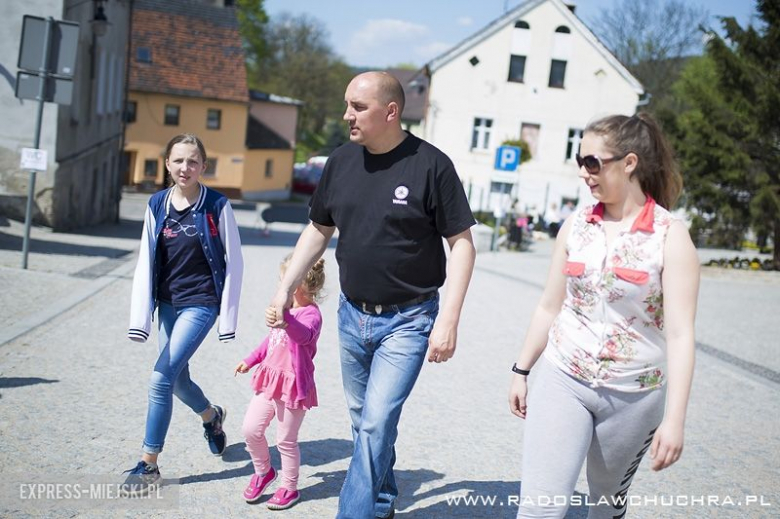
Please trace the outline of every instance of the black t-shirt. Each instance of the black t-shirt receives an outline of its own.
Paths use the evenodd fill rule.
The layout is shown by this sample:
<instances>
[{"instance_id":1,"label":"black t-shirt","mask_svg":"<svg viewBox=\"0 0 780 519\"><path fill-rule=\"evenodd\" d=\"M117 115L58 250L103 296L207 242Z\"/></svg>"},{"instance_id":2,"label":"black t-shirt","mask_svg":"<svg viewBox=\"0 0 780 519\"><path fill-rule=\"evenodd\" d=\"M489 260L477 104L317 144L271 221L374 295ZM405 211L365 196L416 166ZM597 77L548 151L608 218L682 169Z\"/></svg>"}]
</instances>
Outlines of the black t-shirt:
<instances>
[{"instance_id":1,"label":"black t-shirt","mask_svg":"<svg viewBox=\"0 0 780 519\"><path fill-rule=\"evenodd\" d=\"M164 223L158 247L159 259L161 265L158 283L158 299L177 306L196 305L217 305L218 301L210 267L201 245L190 207L180 212L171 205L169 214Z\"/></svg>"},{"instance_id":2,"label":"black t-shirt","mask_svg":"<svg viewBox=\"0 0 780 519\"><path fill-rule=\"evenodd\" d=\"M446 272L446 258L442 237L451 237L464 231L475 223L465 192L451 161L444 153L428 143L410 134L401 144L386 154L372 155L362 146L348 142L334 151L325 166L321 180L311 202L310 217L314 223L339 228L336 256L340 269L341 290L352 300L383 304L400 303L436 290L444 283Z\"/></svg>"}]
</instances>

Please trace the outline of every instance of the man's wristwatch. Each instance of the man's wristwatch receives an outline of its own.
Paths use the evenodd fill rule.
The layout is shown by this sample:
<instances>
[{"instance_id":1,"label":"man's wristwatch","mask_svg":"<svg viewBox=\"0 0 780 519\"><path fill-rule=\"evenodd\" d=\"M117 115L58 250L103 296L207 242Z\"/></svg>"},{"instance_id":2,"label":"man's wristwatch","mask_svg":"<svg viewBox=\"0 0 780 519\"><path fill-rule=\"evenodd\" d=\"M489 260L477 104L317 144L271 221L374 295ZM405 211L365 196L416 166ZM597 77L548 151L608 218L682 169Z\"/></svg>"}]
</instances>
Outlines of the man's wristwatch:
<instances>
[{"instance_id":1,"label":"man's wristwatch","mask_svg":"<svg viewBox=\"0 0 780 519\"><path fill-rule=\"evenodd\" d=\"M530 369L526 370L518 368L516 363L514 363L511 369L513 372L521 375L528 376L530 373Z\"/></svg>"}]
</instances>

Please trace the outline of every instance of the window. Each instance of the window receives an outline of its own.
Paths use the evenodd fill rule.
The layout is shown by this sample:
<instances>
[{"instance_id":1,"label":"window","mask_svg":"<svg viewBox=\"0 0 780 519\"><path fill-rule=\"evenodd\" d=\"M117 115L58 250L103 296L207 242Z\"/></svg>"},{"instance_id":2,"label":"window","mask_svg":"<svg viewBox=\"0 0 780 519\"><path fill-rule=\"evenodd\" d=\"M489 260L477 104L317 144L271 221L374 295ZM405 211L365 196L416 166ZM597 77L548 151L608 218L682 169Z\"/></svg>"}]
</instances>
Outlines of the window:
<instances>
[{"instance_id":1,"label":"window","mask_svg":"<svg viewBox=\"0 0 780 519\"><path fill-rule=\"evenodd\" d=\"M540 128L540 124L522 123L521 128L520 138L529 144L529 150L532 160L538 158L537 154Z\"/></svg>"},{"instance_id":2,"label":"window","mask_svg":"<svg viewBox=\"0 0 780 519\"><path fill-rule=\"evenodd\" d=\"M553 59L551 63L550 75L549 82L549 87L554 88L564 88L564 83L566 67L567 61L557 60Z\"/></svg>"},{"instance_id":3,"label":"window","mask_svg":"<svg viewBox=\"0 0 780 519\"><path fill-rule=\"evenodd\" d=\"M143 63L152 63L152 56L151 49L147 47L138 47L136 51L136 61Z\"/></svg>"},{"instance_id":4,"label":"window","mask_svg":"<svg viewBox=\"0 0 780 519\"><path fill-rule=\"evenodd\" d=\"M265 178L271 178L273 175L273 159L267 159L265 165Z\"/></svg>"},{"instance_id":5,"label":"window","mask_svg":"<svg viewBox=\"0 0 780 519\"><path fill-rule=\"evenodd\" d=\"M220 129L221 125L221 110L217 109L207 109L207 120L206 125L207 129L211 129L216 130Z\"/></svg>"},{"instance_id":6,"label":"window","mask_svg":"<svg viewBox=\"0 0 780 519\"><path fill-rule=\"evenodd\" d=\"M104 50L100 50L99 54L98 75L97 81L96 110L96 115L102 115L106 112L105 107L106 103L105 101L107 93L107 82L106 82L108 70L107 69L107 52Z\"/></svg>"},{"instance_id":7,"label":"window","mask_svg":"<svg viewBox=\"0 0 780 519\"><path fill-rule=\"evenodd\" d=\"M579 151L580 145L583 135L583 130L579 129L570 129L568 133L568 137L566 153L565 160L575 160L575 156Z\"/></svg>"},{"instance_id":8,"label":"window","mask_svg":"<svg viewBox=\"0 0 780 519\"><path fill-rule=\"evenodd\" d=\"M491 193L496 193L507 194L511 193L514 184L510 183L499 182L491 181L490 190Z\"/></svg>"},{"instance_id":9,"label":"window","mask_svg":"<svg viewBox=\"0 0 780 519\"><path fill-rule=\"evenodd\" d=\"M158 160L154 159L147 159L144 163L144 176L147 177L156 178L158 171Z\"/></svg>"},{"instance_id":10,"label":"window","mask_svg":"<svg viewBox=\"0 0 780 519\"><path fill-rule=\"evenodd\" d=\"M489 145L490 131L493 121L492 119L480 118L475 118L474 123L472 137L471 149L488 149Z\"/></svg>"},{"instance_id":11,"label":"window","mask_svg":"<svg viewBox=\"0 0 780 519\"><path fill-rule=\"evenodd\" d=\"M510 63L508 81L513 82L524 83L524 71L526 59L526 56L510 55Z\"/></svg>"},{"instance_id":12,"label":"window","mask_svg":"<svg viewBox=\"0 0 780 519\"><path fill-rule=\"evenodd\" d=\"M476 66L480 61L476 56L472 56L469 61L472 66Z\"/></svg>"},{"instance_id":13,"label":"window","mask_svg":"<svg viewBox=\"0 0 780 519\"><path fill-rule=\"evenodd\" d=\"M570 34L571 32L569 28L567 26L561 25L556 28L555 32L558 33Z\"/></svg>"},{"instance_id":14,"label":"window","mask_svg":"<svg viewBox=\"0 0 780 519\"><path fill-rule=\"evenodd\" d=\"M521 20L515 23L514 27L518 29L530 29L530 25L526 22Z\"/></svg>"},{"instance_id":15,"label":"window","mask_svg":"<svg viewBox=\"0 0 780 519\"><path fill-rule=\"evenodd\" d=\"M177 105L165 105L164 124L167 125L178 126L179 124L180 107Z\"/></svg>"},{"instance_id":16,"label":"window","mask_svg":"<svg viewBox=\"0 0 780 519\"><path fill-rule=\"evenodd\" d=\"M217 161L216 159L210 158L207 162L207 166L205 171L203 175L206 177L212 178L216 177Z\"/></svg>"},{"instance_id":17,"label":"window","mask_svg":"<svg viewBox=\"0 0 780 519\"><path fill-rule=\"evenodd\" d=\"M136 121L137 113L137 101L127 101L125 111L125 123L131 123Z\"/></svg>"}]
</instances>

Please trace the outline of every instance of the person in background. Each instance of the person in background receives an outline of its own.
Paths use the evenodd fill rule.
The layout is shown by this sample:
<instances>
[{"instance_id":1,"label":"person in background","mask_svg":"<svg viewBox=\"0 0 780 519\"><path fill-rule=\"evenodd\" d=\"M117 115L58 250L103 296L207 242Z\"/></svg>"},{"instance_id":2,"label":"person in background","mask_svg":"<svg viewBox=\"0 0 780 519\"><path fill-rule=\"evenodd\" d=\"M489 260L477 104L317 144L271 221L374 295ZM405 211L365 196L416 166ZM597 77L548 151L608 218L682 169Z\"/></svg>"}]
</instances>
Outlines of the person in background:
<instances>
[{"instance_id":1,"label":"person in background","mask_svg":"<svg viewBox=\"0 0 780 519\"><path fill-rule=\"evenodd\" d=\"M552 203L547 211L545 215L545 220L547 223L548 234L553 238L557 237L560 227L561 218L559 213L557 203Z\"/></svg>"}]
</instances>

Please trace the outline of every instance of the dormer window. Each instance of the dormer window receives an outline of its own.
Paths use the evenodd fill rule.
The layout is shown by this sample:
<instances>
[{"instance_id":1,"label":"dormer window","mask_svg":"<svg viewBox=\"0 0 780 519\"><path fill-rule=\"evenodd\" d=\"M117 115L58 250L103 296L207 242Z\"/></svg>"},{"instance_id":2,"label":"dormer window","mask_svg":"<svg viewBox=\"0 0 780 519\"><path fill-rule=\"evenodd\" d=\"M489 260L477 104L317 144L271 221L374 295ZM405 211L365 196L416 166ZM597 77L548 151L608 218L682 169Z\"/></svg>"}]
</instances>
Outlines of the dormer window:
<instances>
[{"instance_id":1,"label":"dormer window","mask_svg":"<svg viewBox=\"0 0 780 519\"><path fill-rule=\"evenodd\" d=\"M528 23L524 21L521 20L516 22L514 27L517 29L530 29L530 27Z\"/></svg>"},{"instance_id":2,"label":"dormer window","mask_svg":"<svg viewBox=\"0 0 780 519\"><path fill-rule=\"evenodd\" d=\"M558 26L555 30L556 33L570 34L572 32L571 31L568 26L560 25L562 26Z\"/></svg>"}]
</instances>

